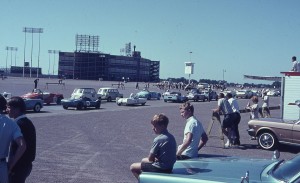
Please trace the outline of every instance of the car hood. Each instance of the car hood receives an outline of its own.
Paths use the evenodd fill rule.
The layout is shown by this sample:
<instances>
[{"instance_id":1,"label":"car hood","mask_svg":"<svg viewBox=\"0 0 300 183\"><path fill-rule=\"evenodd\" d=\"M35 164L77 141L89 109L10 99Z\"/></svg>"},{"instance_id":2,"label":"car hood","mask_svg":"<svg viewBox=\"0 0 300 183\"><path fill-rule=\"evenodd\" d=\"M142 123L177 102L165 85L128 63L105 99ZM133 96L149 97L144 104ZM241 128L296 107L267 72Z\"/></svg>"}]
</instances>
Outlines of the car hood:
<instances>
[{"instance_id":1,"label":"car hood","mask_svg":"<svg viewBox=\"0 0 300 183\"><path fill-rule=\"evenodd\" d=\"M251 159L235 157L215 157L213 158L200 158L188 160L181 161L177 161L174 166L172 174L164 174L144 173L141 176L141 183L148 182L150 179L153 180L153 176L159 176L159 182L172 182L171 179L175 182L187 182L191 183L196 182L240 182L241 177L245 176L247 171L249 171L249 175L251 182L261 182L261 174L266 167L275 162L271 160L261 159ZM156 181L149 181L153 183ZM168 181L161 181L166 180Z\"/></svg>"}]
</instances>

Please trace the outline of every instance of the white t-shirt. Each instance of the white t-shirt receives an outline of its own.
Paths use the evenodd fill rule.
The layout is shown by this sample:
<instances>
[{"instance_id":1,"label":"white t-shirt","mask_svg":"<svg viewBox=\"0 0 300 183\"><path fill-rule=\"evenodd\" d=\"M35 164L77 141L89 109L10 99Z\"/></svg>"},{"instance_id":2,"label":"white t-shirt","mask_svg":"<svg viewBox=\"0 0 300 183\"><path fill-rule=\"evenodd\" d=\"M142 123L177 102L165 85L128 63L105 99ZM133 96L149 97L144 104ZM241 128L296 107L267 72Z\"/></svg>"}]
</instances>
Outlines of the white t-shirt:
<instances>
[{"instance_id":1,"label":"white t-shirt","mask_svg":"<svg viewBox=\"0 0 300 183\"><path fill-rule=\"evenodd\" d=\"M188 156L192 158L198 157L198 147L202 134L205 133L205 132L201 123L193 116L191 116L191 117L187 119L187 122L184 131L184 137L183 141L185 141L187 133L192 133L193 135L191 143L183 152L182 155Z\"/></svg>"},{"instance_id":2,"label":"white t-shirt","mask_svg":"<svg viewBox=\"0 0 300 183\"><path fill-rule=\"evenodd\" d=\"M266 95L264 95L263 98L263 102L262 107L268 107L269 105L269 97Z\"/></svg>"}]
</instances>

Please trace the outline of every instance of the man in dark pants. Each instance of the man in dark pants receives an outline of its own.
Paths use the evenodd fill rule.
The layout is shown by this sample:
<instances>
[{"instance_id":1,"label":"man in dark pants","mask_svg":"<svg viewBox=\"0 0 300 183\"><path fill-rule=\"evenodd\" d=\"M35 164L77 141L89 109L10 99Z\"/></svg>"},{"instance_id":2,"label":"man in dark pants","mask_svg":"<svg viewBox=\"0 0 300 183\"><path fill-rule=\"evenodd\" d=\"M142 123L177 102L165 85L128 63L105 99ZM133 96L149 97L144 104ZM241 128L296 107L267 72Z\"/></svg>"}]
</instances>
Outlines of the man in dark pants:
<instances>
[{"instance_id":1,"label":"man in dark pants","mask_svg":"<svg viewBox=\"0 0 300 183\"><path fill-rule=\"evenodd\" d=\"M24 138L27 146L26 150L19 160L13 168L10 175L9 176L9 183L25 183L26 178L28 177L31 172L32 168L32 163L35 159L36 151L36 131L34 126L32 122L25 116L26 106L24 100L20 97L12 97L8 103L7 104L7 111L10 118L13 118L20 128ZM10 152L9 159L14 156L16 149L16 144L12 142Z\"/></svg>"},{"instance_id":2,"label":"man in dark pants","mask_svg":"<svg viewBox=\"0 0 300 183\"><path fill-rule=\"evenodd\" d=\"M37 85L39 81L38 77L37 79L34 80L34 89L38 88L37 87Z\"/></svg>"},{"instance_id":3,"label":"man in dark pants","mask_svg":"<svg viewBox=\"0 0 300 183\"><path fill-rule=\"evenodd\" d=\"M234 114L234 120L233 129L235 132L236 137L235 141L233 145L240 145L240 137L238 127L239 124L241 119L241 115L240 114L238 101L234 98L233 97L231 93L227 93L226 95L227 99L231 106Z\"/></svg>"}]
</instances>

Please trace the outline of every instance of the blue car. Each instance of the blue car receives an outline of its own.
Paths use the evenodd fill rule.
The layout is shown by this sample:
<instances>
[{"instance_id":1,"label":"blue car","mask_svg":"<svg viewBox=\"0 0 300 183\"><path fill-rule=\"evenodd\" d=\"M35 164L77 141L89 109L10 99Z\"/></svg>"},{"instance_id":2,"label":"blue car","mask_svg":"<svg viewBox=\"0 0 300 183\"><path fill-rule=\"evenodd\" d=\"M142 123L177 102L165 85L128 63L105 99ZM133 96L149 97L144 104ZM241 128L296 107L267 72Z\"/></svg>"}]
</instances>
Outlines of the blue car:
<instances>
[{"instance_id":1,"label":"blue car","mask_svg":"<svg viewBox=\"0 0 300 183\"><path fill-rule=\"evenodd\" d=\"M162 95L158 92L152 91L144 90L139 92L135 95L139 98L146 98L148 100L155 99L160 100L161 96Z\"/></svg>"},{"instance_id":2,"label":"blue car","mask_svg":"<svg viewBox=\"0 0 300 183\"><path fill-rule=\"evenodd\" d=\"M61 101L61 105L62 105L64 109L68 109L70 107L76 108L78 110L87 109L89 107L93 107L97 109L99 109L101 105L101 98L99 101L99 99L94 101L86 97L82 98L77 98L73 97L72 99L72 97L68 99L62 99Z\"/></svg>"},{"instance_id":3,"label":"blue car","mask_svg":"<svg viewBox=\"0 0 300 183\"><path fill-rule=\"evenodd\" d=\"M230 157L213 155L209 156L187 160L177 161L174 166L172 174L162 173L157 173L143 172L139 178L139 183L210 183L275 183L284 183L282 182L296 183L300 183L300 155L297 156L287 161L275 159L256 159L250 158Z\"/></svg>"}]
</instances>

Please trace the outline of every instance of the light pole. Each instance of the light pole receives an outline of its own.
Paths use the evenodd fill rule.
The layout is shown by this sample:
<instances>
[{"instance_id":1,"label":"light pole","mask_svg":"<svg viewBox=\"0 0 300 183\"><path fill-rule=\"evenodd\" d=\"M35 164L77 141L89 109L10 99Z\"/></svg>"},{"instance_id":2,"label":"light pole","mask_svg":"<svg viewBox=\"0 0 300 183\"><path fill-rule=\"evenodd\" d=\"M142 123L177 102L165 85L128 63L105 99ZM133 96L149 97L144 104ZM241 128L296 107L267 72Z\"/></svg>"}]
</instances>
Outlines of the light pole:
<instances>
[{"instance_id":1,"label":"light pole","mask_svg":"<svg viewBox=\"0 0 300 183\"><path fill-rule=\"evenodd\" d=\"M191 59L192 52L191 51L189 52L190 56L190 62L192 62ZM189 74L189 85L190 83L190 75L192 74Z\"/></svg>"},{"instance_id":2,"label":"light pole","mask_svg":"<svg viewBox=\"0 0 300 183\"><path fill-rule=\"evenodd\" d=\"M11 60L11 65L10 66L14 65L12 63L13 57L12 59L12 51L17 51L17 47L12 47L6 46L5 50L7 51L6 58L6 74L8 71L8 62L7 64L8 60L8 51L10 51L11 53L10 52ZM16 61L16 57L15 55L15 59Z\"/></svg>"},{"instance_id":3,"label":"light pole","mask_svg":"<svg viewBox=\"0 0 300 183\"><path fill-rule=\"evenodd\" d=\"M34 28L24 27L23 30L24 34L25 32L25 37L24 52L24 62L23 73L23 77L24 77L25 61L26 44L26 33L32 33L32 40L31 53L31 57L30 72L30 76L31 78L32 68L32 62L33 46L33 34L35 33L39 33L39 44L38 59L38 63L37 76L38 78L39 70L39 63L40 47L40 33L43 33L43 28Z\"/></svg>"},{"instance_id":4,"label":"light pole","mask_svg":"<svg viewBox=\"0 0 300 183\"><path fill-rule=\"evenodd\" d=\"M55 69L54 71L55 67L55 54L57 54L61 51L59 50L48 50L49 56L49 66L48 73L50 73L50 55L52 52L53 56L53 69L52 67L53 71L52 72L54 73L52 73L54 76Z\"/></svg>"},{"instance_id":5,"label":"light pole","mask_svg":"<svg viewBox=\"0 0 300 183\"><path fill-rule=\"evenodd\" d=\"M227 71L224 69L222 70L223 74L223 81L225 81L224 78L224 73Z\"/></svg>"}]
</instances>

